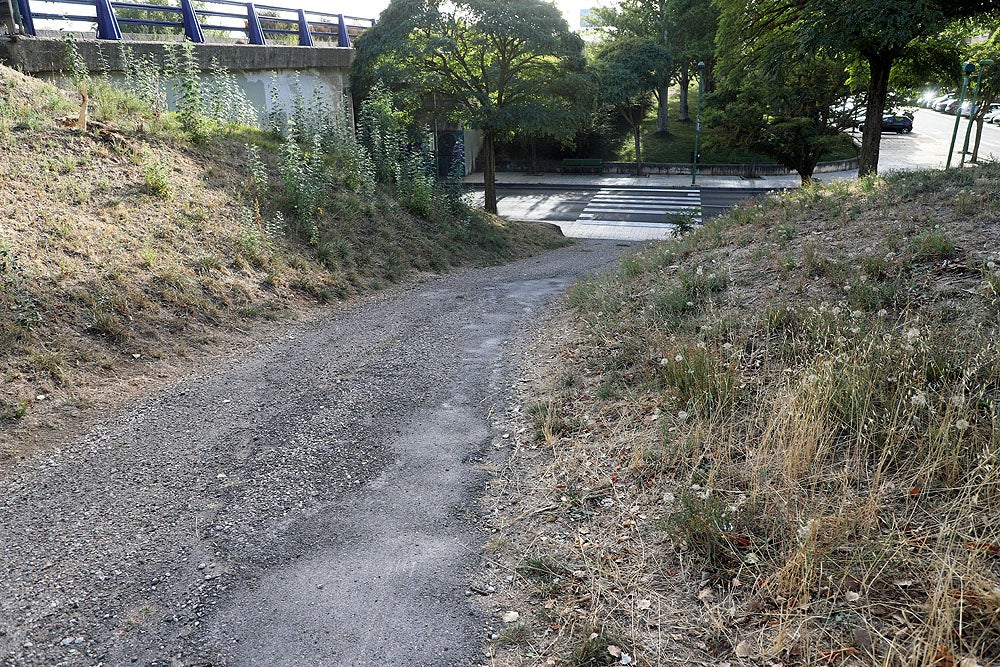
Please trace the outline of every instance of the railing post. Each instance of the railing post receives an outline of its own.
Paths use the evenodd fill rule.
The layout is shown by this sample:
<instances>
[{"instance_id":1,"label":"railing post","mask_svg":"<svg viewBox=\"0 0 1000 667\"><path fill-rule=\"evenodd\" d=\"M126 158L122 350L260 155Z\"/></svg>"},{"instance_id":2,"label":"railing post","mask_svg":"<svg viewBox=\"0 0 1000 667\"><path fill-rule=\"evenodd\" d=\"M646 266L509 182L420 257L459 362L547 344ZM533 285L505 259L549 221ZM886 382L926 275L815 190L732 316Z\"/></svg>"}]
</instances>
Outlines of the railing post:
<instances>
[{"instance_id":1,"label":"railing post","mask_svg":"<svg viewBox=\"0 0 1000 667\"><path fill-rule=\"evenodd\" d=\"M16 3L18 11L20 15L20 24L26 34L33 36L36 35L31 12L28 0L17 0Z\"/></svg>"},{"instance_id":2,"label":"railing post","mask_svg":"<svg viewBox=\"0 0 1000 667\"><path fill-rule=\"evenodd\" d=\"M343 47L351 47L350 37L343 14L339 14L339 21L338 46Z\"/></svg>"},{"instance_id":3,"label":"railing post","mask_svg":"<svg viewBox=\"0 0 1000 667\"><path fill-rule=\"evenodd\" d=\"M298 10L299 20L299 46L314 46L313 40L310 32L308 23L305 16L305 12L302 8Z\"/></svg>"},{"instance_id":4,"label":"railing post","mask_svg":"<svg viewBox=\"0 0 1000 667\"><path fill-rule=\"evenodd\" d=\"M205 40L194 8L191 0L181 0L181 5L184 29L186 38L195 43L203 43Z\"/></svg>"},{"instance_id":5,"label":"railing post","mask_svg":"<svg viewBox=\"0 0 1000 667\"><path fill-rule=\"evenodd\" d=\"M97 35L98 39L107 40L122 40L122 34L113 9L109 0L95 0L97 31Z\"/></svg>"},{"instance_id":6,"label":"railing post","mask_svg":"<svg viewBox=\"0 0 1000 667\"><path fill-rule=\"evenodd\" d=\"M265 45L266 43L261 24L254 3L251 2L247 4L247 12L248 16L247 25L248 39L250 44L255 45Z\"/></svg>"}]
</instances>

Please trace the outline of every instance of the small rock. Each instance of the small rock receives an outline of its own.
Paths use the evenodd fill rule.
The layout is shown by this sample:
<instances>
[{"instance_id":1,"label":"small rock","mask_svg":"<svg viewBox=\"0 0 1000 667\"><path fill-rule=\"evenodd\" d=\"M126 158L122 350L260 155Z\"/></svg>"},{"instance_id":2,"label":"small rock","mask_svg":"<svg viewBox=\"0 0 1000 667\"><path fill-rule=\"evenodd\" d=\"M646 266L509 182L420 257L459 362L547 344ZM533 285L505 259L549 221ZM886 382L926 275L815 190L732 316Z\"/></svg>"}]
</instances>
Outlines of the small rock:
<instances>
[{"instance_id":1,"label":"small rock","mask_svg":"<svg viewBox=\"0 0 1000 667\"><path fill-rule=\"evenodd\" d=\"M502 620L506 623L514 623L518 621L520 617L518 611L508 611L503 615Z\"/></svg>"}]
</instances>

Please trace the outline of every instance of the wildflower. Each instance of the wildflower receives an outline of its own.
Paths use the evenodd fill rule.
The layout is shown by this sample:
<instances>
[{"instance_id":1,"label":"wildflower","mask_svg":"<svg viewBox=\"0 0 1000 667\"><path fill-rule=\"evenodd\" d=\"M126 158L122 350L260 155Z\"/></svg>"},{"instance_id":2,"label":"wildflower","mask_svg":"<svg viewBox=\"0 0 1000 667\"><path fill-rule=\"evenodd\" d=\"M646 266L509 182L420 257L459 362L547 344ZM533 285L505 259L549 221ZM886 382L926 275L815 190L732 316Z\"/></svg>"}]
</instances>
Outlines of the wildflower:
<instances>
[{"instance_id":1,"label":"wildflower","mask_svg":"<svg viewBox=\"0 0 1000 667\"><path fill-rule=\"evenodd\" d=\"M955 423L956 429L960 432L962 432L969 428L970 424L968 420L964 419L960 419Z\"/></svg>"},{"instance_id":2,"label":"wildflower","mask_svg":"<svg viewBox=\"0 0 1000 667\"><path fill-rule=\"evenodd\" d=\"M669 359L665 358L661 358L659 361L659 365L663 366L667 366L669 363Z\"/></svg>"},{"instance_id":3,"label":"wildflower","mask_svg":"<svg viewBox=\"0 0 1000 667\"><path fill-rule=\"evenodd\" d=\"M702 266L699 265L696 270L696 275L700 276L703 275L704 271Z\"/></svg>"},{"instance_id":4,"label":"wildflower","mask_svg":"<svg viewBox=\"0 0 1000 667\"><path fill-rule=\"evenodd\" d=\"M886 309L880 309L877 314L878 318L883 318L887 316L887 314L888 314Z\"/></svg>"},{"instance_id":5,"label":"wildflower","mask_svg":"<svg viewBox=\"0 0 1000 667\"><path fill-rule=\"evenodd\" d=\"M677 354L675 357L675 361L678 362L680 362L684 360L684 358L681 354Z\"/></svg>"},{"instance_id":6,"label":"wildflower","mask_svg":"<svg viewBox=\"0 0 1000 667\"><path fill-rule=\"evenodd\" d=\"M926 394L922 391L919 390L913 394L910 399L912 404L918 407L926 406L927 402Z\"/></svg>"},{"instance_id":7,"label":"wildflower","mask_svg":"<svg viewBox=\"0 0 1000 667\"><path fill-rule=\"evenodd\" d=\"M906 329L905 335L906 339L911 341L916 339L920 337L920 330L917 328Z\"/></svg>"}]
</instances>

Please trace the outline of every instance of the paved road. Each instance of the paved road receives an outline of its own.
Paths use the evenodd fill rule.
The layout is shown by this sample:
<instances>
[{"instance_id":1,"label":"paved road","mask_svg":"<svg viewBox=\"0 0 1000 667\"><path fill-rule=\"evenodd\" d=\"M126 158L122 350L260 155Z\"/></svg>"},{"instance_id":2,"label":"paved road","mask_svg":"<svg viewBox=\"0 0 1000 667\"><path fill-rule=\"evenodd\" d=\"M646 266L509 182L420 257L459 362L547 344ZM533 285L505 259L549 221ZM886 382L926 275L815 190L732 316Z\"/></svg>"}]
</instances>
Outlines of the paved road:
<instances>
[{"instance_id":1,"label":"paved road","mask_svg":"<svg viewBox=\"0 0 1000 667\"><path fill-rule=\"evenodd\" d=\"M475 501L485 479L474 463L490 448L491 415L503 409L525 333L544 319L554 299L570 283L613 262L624 249L613 243L586 242L502 267L462 271L399 292L366 299L232 361L229 367L186 380L72 441L0 471L0 665L204 665L437 667L478 665L485 625L465 594L469 569L480 565Z\"/></svg>"},{"instance_id":2,"label":"paved road","mask_svg":"<svg viewBox=\"0 0 1000 667\"><path fill-rule=\"evenodd\" d=\"M880 151L880 171L932 168L944 168L952 135L957 117L919 108L914 115L914 131L908 134L883 133ZM985 124L980 150L980 160L1000 160L1000 126ZM968 119L962 117L952 165L957 165L960 157L959 151L964 140ZM973 127L970 143L970 151L975 139L975 127Z\"/></svg>"},{"instance_id":3,"label":"paved road","mask_svg":"<svg viewBox=\"0 0 1000 667\"><path fill-rule=\"evenodd\" d=\"M688 177L658 177L655 184L637 186L632 178L627 185L615 186L612 178L595 178L592 184L553 175L537 178L539 184L515 182L500 184L498 206L501 215L517 219L550 221L560 225L566 235L573 237L637 240L660 239L672 236L677 228L676 217L683 217L696 221L724 213L737 202L773 189L797 186L797 178L762 179L749 188L730 182L695 188L681 185ZM882 134L880 172L944 167L956 117L919 109L915 114L914 131L909 134ZM1000 126L986 125L979 155L984 161L1000 158ZM851 173L819 174L820 179L854 177ZM470 193L471 204L482 205L482 192ZM967 119L961 119L958 143L960 147L964 137ZM957 164L959 156L957 149L952 164Z\"/></svg>"},{"instance_id":4,"label":"paved road","mask_svg":"<svg viewBox=\"0 0 1000 667\"><path fill-rule=\"evenodd\" d=\"M557 185L546 187L502 186L498 189L498 208L500 215L513 219L549 221L559 225L567 236L578 238L598 238L628 240L645 240L671 237L676 232L678 219L697 222L722 214L739 201L762 194L768 190L757 188L628 187L594 187L590 189L562 189ZM482 192L469 194L470 203L482 206Z\"/></svg>"}]
</instances>

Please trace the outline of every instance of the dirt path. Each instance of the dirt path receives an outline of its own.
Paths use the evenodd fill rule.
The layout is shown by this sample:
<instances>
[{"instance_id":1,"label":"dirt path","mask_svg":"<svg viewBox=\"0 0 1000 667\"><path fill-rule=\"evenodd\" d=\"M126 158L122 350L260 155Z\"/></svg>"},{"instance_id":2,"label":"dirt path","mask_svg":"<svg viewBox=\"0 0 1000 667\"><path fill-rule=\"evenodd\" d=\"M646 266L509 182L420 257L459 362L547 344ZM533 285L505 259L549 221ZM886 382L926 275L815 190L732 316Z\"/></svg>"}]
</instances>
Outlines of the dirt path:
<instances>
[{"instance_id":1,"label":"dirt path","mask_svg":"<svg viewBox=\"0 0 1000 667\"><path fill-rule=\"evenodd\" d=\"M570 282L613 261L620 248L610 243L587 243L502 267L457 273L405 291L360 302L318 326L301 330L237 358L230 367L179 383L75 440L0 471L0 663L15 665L468 665L478 663L484 623L466 597L466 576L478 550L473 500L485 481L475 464L490 436L490 413L501 406L510 381L508 363L519 341Z\"/></svg>"}]
</instances>

